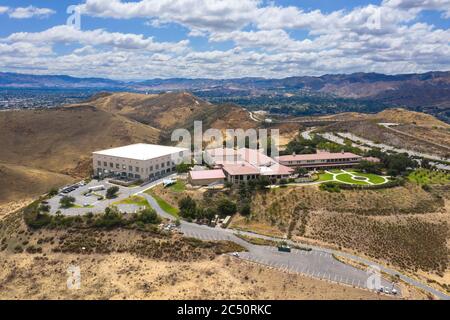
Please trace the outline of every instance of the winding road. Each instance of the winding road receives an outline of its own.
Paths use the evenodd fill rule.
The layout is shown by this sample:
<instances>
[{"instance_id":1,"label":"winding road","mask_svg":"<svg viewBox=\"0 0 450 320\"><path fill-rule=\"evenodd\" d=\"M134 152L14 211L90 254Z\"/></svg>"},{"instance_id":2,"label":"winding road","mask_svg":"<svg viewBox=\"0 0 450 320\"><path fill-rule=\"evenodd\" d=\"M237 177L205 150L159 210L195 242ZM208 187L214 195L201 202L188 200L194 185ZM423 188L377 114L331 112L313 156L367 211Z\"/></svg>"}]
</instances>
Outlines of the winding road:
<instances>
[{"instance_id":1,"label":"winding road","mask_svg":"<svg viewBox=\"0 0 450 320\"><path fill-rule=\"evenodd\" d=\"M334 256L342 257L377 269L390 276L396 277L409 284L430 293L440 299L449 300L449 296L435 289L396 271L361 257L340 251L321 247L300 244L289 240L285 241L290 245L310 249L310 251L306 250L292 249L291 253L279 252L276 247L258 245L254 245L239 238L236 234L240 234L275 241L282 241L283 239L265 236L253 233L217 227L213 228L203 225L181 221L180 230L185 236L206 240L227 240L232 241L244 247L248 251L239 254L239 258L282 270L332 282L348 285L364 289L368 289L370 273L341 262L334 258ZM163 210L158 204L154 198L142 190L138 194L145 197L150 204L160 216L172 220L176 219ZM381 286L392 288L393 284L385 278L381 278ZM393 286L400 292L398 286Z\"/></svg>"}]
</instances>

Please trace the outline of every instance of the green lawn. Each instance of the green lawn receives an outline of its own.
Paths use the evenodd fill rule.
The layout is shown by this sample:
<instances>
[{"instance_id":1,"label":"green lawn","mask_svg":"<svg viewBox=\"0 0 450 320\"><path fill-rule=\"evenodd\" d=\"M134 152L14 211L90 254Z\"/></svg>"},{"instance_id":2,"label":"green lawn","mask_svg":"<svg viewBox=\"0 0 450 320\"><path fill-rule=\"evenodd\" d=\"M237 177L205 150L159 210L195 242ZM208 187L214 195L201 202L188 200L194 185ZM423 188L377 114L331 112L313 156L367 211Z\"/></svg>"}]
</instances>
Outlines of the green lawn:
<instances>
[{"instance_id":1,"label":"green lawn","mask_svg":"<svg viewBox=\"0 0 450 320\"><path fill-rule=\"evenodd\" d=\"M385 182L385 180L384 178L380 176L375 174L365 173L360 172L352 170L346 170L358 176L366 177L369 178L370 182L371 182L374 184L380 184Z\"/></svg>"},{"instance_id":2,"label":"green lawn","mask_svg":"<svg viewBox=\"0 0 450 320\"><path fill-rule=\"evenodd\" d=\"M170 214L176 218L179 218L179 209L172 206L163 199L160 197L151 192L151 190L144 191L153 197L161 208L163 210Z\"/></svg>"},{"instance_id":3,"label":"green lawn","mask_svg":"<svg viewBox=\"0 0 450 320\"><path fill-rule=\"evenodd\" d=\"M319 174L319 182L333 181L333 173L337 180L336 182L348 183L358 185L368 185L370 184L363 180L352 179L354 178L350 174L338 169L328 170L332 173L323 173ZM347 170L347 172L350 172L356 176L364 177L369 178L369 181L376 185L377 184L381 184L385 183L385 179L379 175L373 174L363 173L353 170Z\"/></svg>"},{"instance_id":4,"label":"green lawn","mask_svg":"<svg viewBox=\"0 0 450 320\"><path fill-rule=\"evenodd\" d=\"M340 174L336 176L336 178L337 180L342 182L354 184L361 185L367 185L369 184L365 181L362 181L353 179L353 178L350 174L344 173L345 174Z\"/></svg>"},{"instance_id":5,"label":"green lawn","mask_svg":"<svg viewBox=\"0 0 450 320\"><path fill-rule=\"evenodd\" d=\"M333 179L333 175L329 173L321 173L323 174L319 174L319 178L318 181L329 181Z\"/></svg>"},{"instance_id":6,"label":"green lawn","mask_svg":"<svg viewBox=\"0 0 450 320\"><path fill-rule=\"evenodd\" d=\"M138 206L140 207L144 206L142 207L150 208L150 206L146 199L144 197L140 196L132 196L130 197L117 202L113 203L114 205L121 204L133 204Z\"/></svg>"},{"instance_id":7,"label":"green lawn","mask_svg":"<svg viewBox=\"0 0 450 320\"><path fill-rule=\"evenodd\" d=\"M412 182L422 185L427 184L446 184L450 183L450 173L449 173L442 171L433 171L426 169L418 169L409 174L408 179Z\"/></svg>"},{"instance_id":8,"label":"green lawn","mask_svg":"<svg viewBox=\"0 0 450 320\"><path fill-rule=\"evenodd\" d=\"M183 192L185 191L186 183L182 180L177 180L177 182L169 187L172 191L177 192Z\"/></svg>"}]
</instances>

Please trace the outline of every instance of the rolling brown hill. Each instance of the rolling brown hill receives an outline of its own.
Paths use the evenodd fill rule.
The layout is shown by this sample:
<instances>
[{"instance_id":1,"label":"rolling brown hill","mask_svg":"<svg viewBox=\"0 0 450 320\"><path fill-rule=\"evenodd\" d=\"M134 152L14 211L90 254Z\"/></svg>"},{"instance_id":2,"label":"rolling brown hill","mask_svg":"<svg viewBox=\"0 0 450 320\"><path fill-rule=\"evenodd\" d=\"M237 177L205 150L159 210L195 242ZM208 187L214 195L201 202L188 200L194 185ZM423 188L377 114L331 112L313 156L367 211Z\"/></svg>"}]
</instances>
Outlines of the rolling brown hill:
<instances>
[{"instance_id":1,"label":"rolling brown hill","mask_svg":"<svg viewBox=\"0 0 450 320\"><path fill-rule=\"evenodd\" d=\"M186 92L155 94L150 95L124 92L105 95L100 95L80 105L90 105L102 110L127 117L134 120L162 130L166 135L175 129L182 128L191 129L195 120L202 120L204 129L212 127L220 129L225 128L242 128L246 129L258 125L251 120L248 113L245 109L231 104L221 105L215 105L198 98L191 94ZM79 105L75 105L71 107L76 107Z\"/></svg>"},{"instance_id":2,"label":"rolling brown hill","mask_svg":"<svg viewBox=\"0 0 450 320\"><path fill-rule=\"evenodd\" d=\"M57 187L74 181L74 178L67 175L55 173L30 167L0 163L0 184L3 188L0 188L0 204L14 201L25 198L31 198L43 194L53 187Z\"/></svg>"},{"instance_id":3,"label":"rolling brown hill","mask_svg":"<svg viewBox=\"0 0 450 320\"><path fill-rule=\"evenodd\" d=\"M133 143L141 142L156 143L159 139L159 130L115 114L100 110L90 106L81 106L76 108L63 108L11 111L0 112L0 145L1 181L0 204L13 198L17 200L38 195L52 187L62 185L77 178L84 177L89 174L91 166L91 151Z\"/></svg>"},{"instance_id":4,"label":"rolling brown hill","mask_svg":"<svg viewBox=\"0 0 450 320\"><path fill-rule=\"evenodd\" d=\"M92 151L139 142L148 143L169 143L172 129L179 128L192 129L194 120L203 120L203 130L213 127L221 129L230 128L245 128L255 127L259 124L250 119L248 112L244 109L233 105L216 106L187 93L171 93L156 95L151 95L128 93L116 93L112 94L102 93L81 104L49 109L21 110L0 112L0 161L3 165L2 184L10 185L7 194L0 196L0 203L21 196L35 196L56 185L64 184L75 178L84 177L90 173ZM35 183L26 183L35 179ZM42 183L38 187L36 183Z\"/></svg>"},{"instance_id":5,"label":"rolling brown hill","mask_svg":"<svg viewBox=\"0 0 450 320\"><path fill-rule=\"evenodd\" d=\"M29 166L54 172L76 175L86 173L86 163L90 158L91 151L137 142L143 142L156 143L159 138L159 130L117 115L88 106L81 106L76 108L63 108L32 110L10 111L0 113L0 148L2 152L0 156L0 162Z\"/></svg>"}]
</instances>

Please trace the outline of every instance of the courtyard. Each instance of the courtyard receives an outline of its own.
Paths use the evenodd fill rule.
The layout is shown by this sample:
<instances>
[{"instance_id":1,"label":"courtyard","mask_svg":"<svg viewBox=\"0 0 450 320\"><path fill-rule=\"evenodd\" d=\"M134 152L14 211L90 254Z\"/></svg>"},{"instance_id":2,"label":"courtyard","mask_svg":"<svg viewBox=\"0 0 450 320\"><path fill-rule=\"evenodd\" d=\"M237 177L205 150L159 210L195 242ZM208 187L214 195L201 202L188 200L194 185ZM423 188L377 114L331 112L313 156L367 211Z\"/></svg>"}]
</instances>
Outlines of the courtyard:
<instances>
[{"instance_id":1,"label":"courtyard","mask_svg":"<svg viewBox=\"0 0 450 320\"><path fill-rule=\"evenodd\" d=\"M319 182L335 182L347 184L360 185L381 185L389 182L389 177L375 174L368 173L364 173L351 169L338 169L334 170L325 170L324 173L319 174Z\"/></svg>"}]
</instances>

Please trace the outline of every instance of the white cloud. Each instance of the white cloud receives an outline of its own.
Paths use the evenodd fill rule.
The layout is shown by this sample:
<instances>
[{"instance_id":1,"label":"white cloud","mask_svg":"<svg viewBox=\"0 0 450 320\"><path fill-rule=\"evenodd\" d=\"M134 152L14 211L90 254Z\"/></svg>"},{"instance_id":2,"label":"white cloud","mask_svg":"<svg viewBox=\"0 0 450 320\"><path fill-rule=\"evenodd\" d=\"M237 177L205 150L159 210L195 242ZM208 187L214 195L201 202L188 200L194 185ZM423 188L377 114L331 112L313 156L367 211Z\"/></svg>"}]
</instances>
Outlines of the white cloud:
<instances>
[{"instance_id":1,"label":"white cloud","mask_svg":"<svg viewBox=\"0 0 450 320\"><path fill-rule=\"evenodd\" d=\"M3 14L8 12L9 8L10 7L4 6L0 6L0 14Z\"/></svg>"},{"instance_id":2,"label":"white cloud","mask_svg":"<svg viewBox=\"0 0 450 320\"><path fill-rule=\"evenodd\" d=\"M112 32L103 29L87 30L78 30L68 26L58 26L39 32L16 32L0 40L0 68L5 69L16 66L31 70L38 66L48 73L67 73L80 76L92 75L128 79L163 77L201 77L222 78L252 76L279 77L298 75L320 75L326 73L345 73L362 71L392 73L406 73L450 69L450 30L437 28L419 20L421 10L434 10L445 12L448 1L430 0L417 1L409 0L385 0L379 6L369 5L326 13L319 10L306 11L294 6L279 6L267 1L251 0L145 0L134 2L124 2L117 0L88 0L81 7L83 14L99 17L121 19L142 18L148 28L170 27L169 23L174 23L187 28L186 40L175 42L160 42L140 34ZM190 47L189 37L206 37L211 47L197 51ZM52 46L57 43L76 44L80 46L68 54L52 53ZM308 33L305 39L296 39L293 35L296 30L304 30ZM232 41L233 45L230 49L218 50L219 43Z\"/></svg>"},{"instance_id":3,"label":"white cloud","mask_svg":"<svg viewBox=\"0 0 450 320\"><path fill-rule=\"evenodd\" d=\"M51 9L47 8L39 8L29 5L31 6L25 7L20 7L14 8L8 11L8 14L10 18L19 19L26 19L34 17L43 18L45 18L55 13L55 11Z\"/></svg>"},{"instance_id":4,"label":"white cloud","mask_svg":"<svg viewBox=\"0 0 450 320\"><path fill-rule=\"evenodd\" d=\"M138 49L152 51L156 52L163 51L180 52L186 49L189 41L185 40L176 43L162 42L155 42L152 37L146 39L143 35L131 34L127 34L115 32L108 32L102 29L88 30L79 30L71 26L63 25L59 25L41 32L31 33L25 32L14 33L2 40L8 42L20 42L43 43L79 43L84 45L97 46L107 46L115 48L134 50Z\"/></svg>"},{"instance_id":5,"label":"white cloud","mask_svg":"<svg viewBox=\"0 0 450 320\"><path fill-rule=\"evenodd\" d=\"M156 20L160 23L175 22L192 29L203 30L232 30L241 28L248 24L254 17L254 15L261 1L257 0L148 0L144 0L136 2L122 2L118 0L87 0L85 4L80 5L81 13L99 17L108 17L120 19L142 18Z\"/></svg>"}]
</instances>

